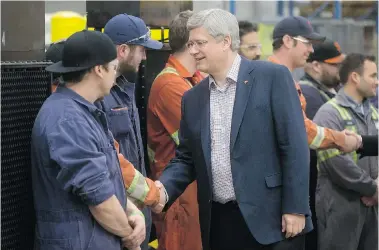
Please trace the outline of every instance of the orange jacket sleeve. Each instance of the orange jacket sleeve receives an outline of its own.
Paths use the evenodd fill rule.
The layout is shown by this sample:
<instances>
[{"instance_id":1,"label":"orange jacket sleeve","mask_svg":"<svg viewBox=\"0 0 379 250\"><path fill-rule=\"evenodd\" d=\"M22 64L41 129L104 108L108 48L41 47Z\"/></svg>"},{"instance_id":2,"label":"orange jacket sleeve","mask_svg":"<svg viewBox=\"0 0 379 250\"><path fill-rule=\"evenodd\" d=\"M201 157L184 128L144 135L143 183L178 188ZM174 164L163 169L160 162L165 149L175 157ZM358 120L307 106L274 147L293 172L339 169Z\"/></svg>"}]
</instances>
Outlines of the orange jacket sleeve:
<instances>
[{"instance_id":1,"label":"orange jacket sleeve","mask_svg":"<svg viewBox=\"0 0 379 250\"><path fill-rule=\"evenodd\" d=\"M150 206L154 206L159 203L160 195L159 189L155 185L153 181L149 179L144 177L141 173L137 171L134 167L119 151L119 144L115 139L114 141L117 152L123 179L128 195L128 198L130 198L136 206L140 208L144 205Z\"/></svg>"},{"instance_id":2,"label":"orange jacket sleeve","mask_svg":"<svg viewBox=\"0 0 379 250\"><path fill-rule=\"evenodd\" d=\"M315 124L312 120L308 119L305 113L306 103L305 98L301 92L300 86L296 82L296 87L299 93L299 96L303 112L304 120L305 125L308 138L308 144L311 149L322 149L335 148L339 148L344 145L345 141L345 134L342 132L322 127Z\"/></svg>"}]
</instances>

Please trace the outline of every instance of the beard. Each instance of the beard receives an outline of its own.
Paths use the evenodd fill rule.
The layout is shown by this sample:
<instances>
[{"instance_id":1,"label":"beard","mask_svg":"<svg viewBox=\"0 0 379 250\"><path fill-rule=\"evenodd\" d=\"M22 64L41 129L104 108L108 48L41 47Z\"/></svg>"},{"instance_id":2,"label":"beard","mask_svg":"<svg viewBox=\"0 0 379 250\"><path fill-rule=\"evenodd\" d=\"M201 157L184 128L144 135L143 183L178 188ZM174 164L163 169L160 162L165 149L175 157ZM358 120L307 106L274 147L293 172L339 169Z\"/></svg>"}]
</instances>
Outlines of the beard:
<instances>
[{"instance_id":1,"label":"beard","mask_svg":"<svg viewBox=\"0 0 379 250\"><path fill-rule=\"evenodd\" d=\"M332 77L333 76L323 74L321 78L321 83L327 87L330 88L336 88L340 83L340 79L337 77L336 76Z\"/></svg>"},{"instance_id":2,"label":"beard","mask_svg":"<svg viewBox=\"0 0 379 250\"><path fill-rule=\"evenodd\" d=\"M120 75L123 75L129 82L133 82L134 83L137 81L138 77L138 71L135 66L131 65L131 61L128 57L128 59L120 63L119 64L119 71Z\"/></svg>"}]
</instances>

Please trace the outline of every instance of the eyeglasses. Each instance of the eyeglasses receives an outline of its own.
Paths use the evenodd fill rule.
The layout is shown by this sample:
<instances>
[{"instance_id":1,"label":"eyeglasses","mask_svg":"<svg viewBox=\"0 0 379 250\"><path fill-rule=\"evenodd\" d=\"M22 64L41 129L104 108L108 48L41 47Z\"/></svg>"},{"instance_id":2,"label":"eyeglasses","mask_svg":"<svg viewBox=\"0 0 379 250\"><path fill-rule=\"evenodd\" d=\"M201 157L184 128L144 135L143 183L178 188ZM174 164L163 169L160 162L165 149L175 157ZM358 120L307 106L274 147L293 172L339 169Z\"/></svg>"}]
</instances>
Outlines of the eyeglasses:
<instances>
[{"instance_id":1,"label":"eyeglasses","mask_svg":"<svg viewBox=\"0 0 379 250\"><path fill-rule=\"evenodd\" d=\"M139 42L143 43L148 41L151 37L151 32L149 28L147 28L148 30L146 34L136 38L126 41L125 44L136 42L138 41ZM121 34L119 35L123 35L125 34Z\"/></svg>"},{"instance_id":2,"label":"eyeglasses","mask_svg":"<svg viewBox=\"0 0 379 250\"><path fill-rule=\"evenodd\" d=\"M199 48L198 49L203 47L209 42L205 40L198 40L196 41L192 41L187 43L186 45L188 49L190 49L194 47L195 46L197 47L195 48Z\"/></svg>"},{"instance_id":3,"label":"eyeglasses","mask_svg":"<svg viewBox=\"0 0 379 250\"><path fill-rule=\"evenodd\" d=\"M249 50L253 50L260 49L262 48L262 44L243 44L245 45L241 45L240 48L243 48Z\"/></svg>"},{"instance_id":4,"label":"eyeglasses","mask_svg":"<svg viewBox=\"0 0 379 250\"><path fill-rule=\"evenodd\" d=\"M308 46L311 46L312 45L311 41L308 40L304 38L300 37L292 37L292 39L299 41Z\"/></svg>"}]
</instances>

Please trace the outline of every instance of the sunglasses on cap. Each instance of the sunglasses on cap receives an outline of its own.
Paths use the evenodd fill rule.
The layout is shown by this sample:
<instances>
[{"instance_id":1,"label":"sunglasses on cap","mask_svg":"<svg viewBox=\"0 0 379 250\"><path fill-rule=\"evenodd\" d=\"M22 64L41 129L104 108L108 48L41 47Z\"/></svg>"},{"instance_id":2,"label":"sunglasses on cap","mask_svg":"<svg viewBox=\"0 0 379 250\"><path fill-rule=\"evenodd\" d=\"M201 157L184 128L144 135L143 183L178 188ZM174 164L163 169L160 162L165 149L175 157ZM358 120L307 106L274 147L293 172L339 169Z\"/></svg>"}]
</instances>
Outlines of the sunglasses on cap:
<instances>
[{"instance_id":1,"label":"sunglasses on cap","mask_svg":"<svg viewBox=\"0 0 379 250\"><path fill-rule=\"evenodd\" d=\"M129 40L125 42L126 44L135 42L139 42L143 43L148 41L151 37L151 32L149 28L146 29L148 29L147 33L139 37Z\"/></svg>"}]
</instances>

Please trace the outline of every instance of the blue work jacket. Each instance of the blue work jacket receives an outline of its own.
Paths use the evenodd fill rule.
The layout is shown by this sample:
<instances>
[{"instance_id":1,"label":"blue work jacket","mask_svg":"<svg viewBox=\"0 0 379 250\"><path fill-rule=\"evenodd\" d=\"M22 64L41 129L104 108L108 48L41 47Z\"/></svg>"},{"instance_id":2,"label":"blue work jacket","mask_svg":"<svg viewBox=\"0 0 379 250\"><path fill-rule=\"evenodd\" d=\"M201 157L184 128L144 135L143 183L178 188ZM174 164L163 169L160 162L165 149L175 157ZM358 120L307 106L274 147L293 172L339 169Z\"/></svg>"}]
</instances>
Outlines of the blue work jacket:
<instances>
[{"instance_id":1,"label":"blue work jacket","mask_svg":"<svg viewBox=\"0 0 379 250\"><path fill-rule=\"evenodd\" d=\"M86 250L118 250L122 249L120 238L106 231L94 218L90 212L89 206L95 206L102 203L113 195L117 197L121 205L126 209L126 193L112 135L109 130L105 114L94 105L90 103L73 91L65 87L58 87L57 91L46 100L39 112L35 121L32 133L32 144L31 153L32 167L31 172L36 215L35 249L42 250L67 250L71 249Z\"/></svg>"}]
</instances>

